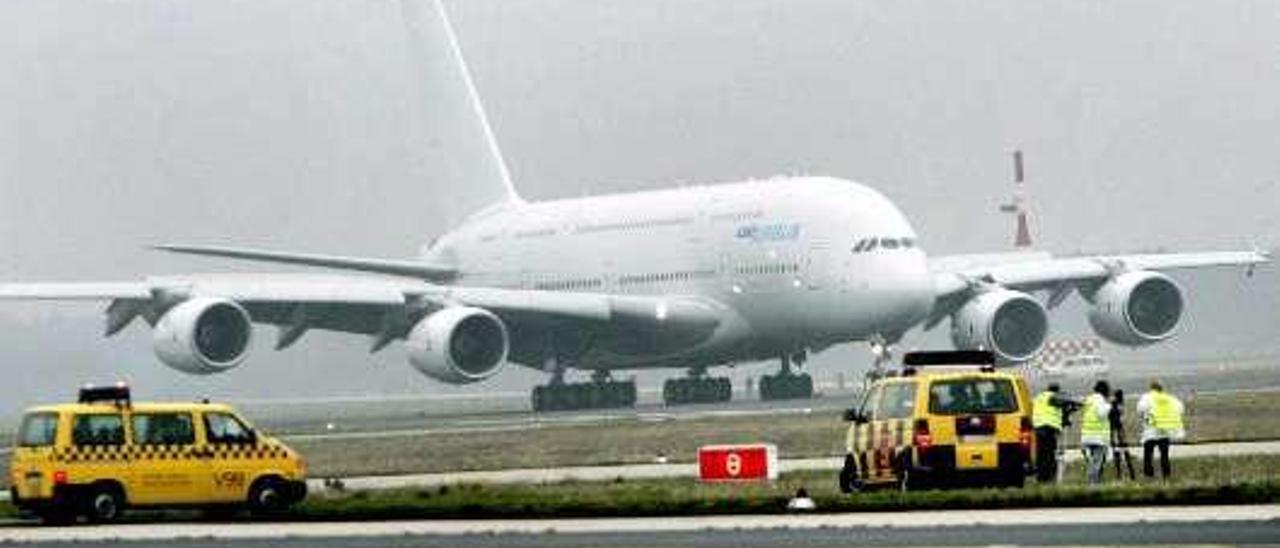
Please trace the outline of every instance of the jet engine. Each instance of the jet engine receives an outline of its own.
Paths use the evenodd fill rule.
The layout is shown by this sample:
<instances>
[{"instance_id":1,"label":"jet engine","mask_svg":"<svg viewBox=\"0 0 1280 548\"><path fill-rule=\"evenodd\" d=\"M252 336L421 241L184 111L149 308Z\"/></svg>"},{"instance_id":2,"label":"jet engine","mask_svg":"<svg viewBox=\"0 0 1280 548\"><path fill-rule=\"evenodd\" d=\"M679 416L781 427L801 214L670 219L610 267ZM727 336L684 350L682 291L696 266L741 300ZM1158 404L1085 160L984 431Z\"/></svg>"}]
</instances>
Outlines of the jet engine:
<instances>
[{"instance_id":1,"label":"jet engine","mask_svg":"<svg viewBox=\"0 0 1280 548\"><path fill-rule=\"evenodd\" d=\"M238 304L229 300L217 298L193 298L173 307L160 318L153 331L153 346L157 357L168 366L190 374L205 375L224 372L239 365L245 356L252 334L252 326L249 314Z\"/></svg>"},{"instance_id":2,"label":"jet engine","mask_svg":"<svg viewBox=\"0 0 1280 548\"><path fill-rule=\"evenodd\" d=\"M1047 312L1041 303L1028 294L1005 289L998 289L983 293L967 302L953 314L951 335L953 343L958 349L985 349L993 352L1001 362L1010 363L1022 362L1030 359L1041 350L1047 337L1048 329Z\"/></svg>"},{"instance_id":3,"label":"jet engine","mask_svg":"<svg viewBox=\"0 0 1280 548\"><path fill-rule=\"evenodd\" d=\"M1114 343L1130 346L1143 346L1164 340L1172 336L1182 317L1185 302L1181 288L1169 277L1155 272L1139 271L1119 275L1100 287L1090 298L1093 305L1089 313L1089 321L1094 331L1103 338Z\"/></svg>"},{"instance_id":4,"label":"jet engine","mask_svg":"<svg viewBox=\"0 0 1280 548\"><path fill-rule=\"evenodd\" d=\"M417 323L408 335L406 346L411 364L422 373L441 381L453 384L466 384L483 380L497 373L507 358L509 347L508 331L504 323L494 314L486 310L470 307L449 307L428 315Z\"/></svg>"}]
</instances>

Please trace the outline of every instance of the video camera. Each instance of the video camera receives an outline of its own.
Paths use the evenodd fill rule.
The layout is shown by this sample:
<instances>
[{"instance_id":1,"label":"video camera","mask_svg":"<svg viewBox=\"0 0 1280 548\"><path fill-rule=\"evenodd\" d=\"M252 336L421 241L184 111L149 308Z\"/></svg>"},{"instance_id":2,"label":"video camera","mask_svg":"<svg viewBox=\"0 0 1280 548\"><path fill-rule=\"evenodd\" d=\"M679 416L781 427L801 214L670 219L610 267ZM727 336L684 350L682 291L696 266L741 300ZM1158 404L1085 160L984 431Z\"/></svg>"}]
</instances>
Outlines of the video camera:
<instances>
[{"instance_id":1,"label":"video camera","mask_svg":"<svg viewBox=\"0 0 1280 548\"><path fill-rule=\"evenodd\" d=\"M1070 427L1072 424L1071 419L1072 415L1080 410L1084 405L1080 402L1069 398L1065 396L1059 395L1057 399L1058 399L1062 413L1062 425L1064 429Z\"/></svg>"}]
</instances>

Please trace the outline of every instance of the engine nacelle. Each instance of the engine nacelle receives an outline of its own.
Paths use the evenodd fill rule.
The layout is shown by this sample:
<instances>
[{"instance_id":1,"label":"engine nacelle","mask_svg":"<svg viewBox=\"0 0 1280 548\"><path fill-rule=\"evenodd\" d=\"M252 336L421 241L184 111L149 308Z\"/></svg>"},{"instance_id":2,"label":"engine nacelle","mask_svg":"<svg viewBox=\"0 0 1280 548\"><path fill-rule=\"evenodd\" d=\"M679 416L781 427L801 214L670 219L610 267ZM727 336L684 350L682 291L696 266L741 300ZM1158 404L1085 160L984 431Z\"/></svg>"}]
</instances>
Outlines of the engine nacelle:
<instances>
[{"instance_id":1,"label":"engine nacelle","mask_svg":"<svg viewBox=\"0 0 1280 548\"><path fill-rule=\"evenodd\" d=\"M953 343L957 349L984 349L993 352L1001 362L1012 363L1027 361L1036 355L1043 348L1048 332L1048 319L1046 310L1041 303L1028 294L1004 289L998 289L983 293L967 302L953 314L951 335Z\"/></svg>"},{"instance_id":2,"label":"engine nacelle","mask_svg":"<svg viewBox=\"0 0 1280 548\"><path fill-rule=\"evenodd\" d=\"M239 365L245 356L252 336L252 324L249 314L238 304L229 300L217 298L194 298L178 304L161 317L153 331L153 344L156 355L162 362L175 369L192 374L205 375L224 372Z\"/></svg>"},{"instance_id":3,"label":"engine nacelle","mask_svg":"<svg viewBox=\"0 0 1280 548\"><path fill-rule=\"evenodd\" d=\"M466 384L483 380L496 374L506 361L509 348L509 339L506 326L497 316L486 310L470 307L449 307L431 314L419 321L410 332L406 344L411 364L422 373L441 381L453 384Z\"/></svg>"},{"instance_id":4,"label":"engine nacelle","mask_svg":"<svg viewBox=\"0 0 1280 548\"><path fill-rule=\"evenodd\" d=\"M1094 331L1101 337L1115 343L1130 346L1144 346L1164 340L1172 336L1180 322L1185 303L1182 289L1169 277L1155 272L1139 271L1122 274L1112 279L1098 289L1091 297L1093 305L1089 313L1089 321Z\"/></svg>"}]
</instances>

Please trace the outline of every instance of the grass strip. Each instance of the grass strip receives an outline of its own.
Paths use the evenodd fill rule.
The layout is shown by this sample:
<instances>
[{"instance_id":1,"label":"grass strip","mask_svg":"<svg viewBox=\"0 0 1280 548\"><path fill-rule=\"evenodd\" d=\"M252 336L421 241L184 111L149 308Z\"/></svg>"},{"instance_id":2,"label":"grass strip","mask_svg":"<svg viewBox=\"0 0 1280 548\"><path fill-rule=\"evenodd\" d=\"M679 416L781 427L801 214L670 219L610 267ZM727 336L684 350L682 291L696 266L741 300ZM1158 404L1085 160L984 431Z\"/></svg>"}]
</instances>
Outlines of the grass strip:
<instances>
[{"instance_id":1,"label":"grass strip","mask_svg":"<svg viewBox=\"0 0 1280 548\"><path fill-rule=\"evenodd\" d=\"M1063 485L1030 485L1022 489L954 489L903 493L886 489L846 496L836 489L834 472L806 471L784 474L778 481L767 484L702 484L690 478L596 482L567 482L539 485L473 485L316 495L295 511L291 519L320 520L352 520L375 519L605 517L741 514L773 514L785 512L786 504L798 488L805 487L822 512L857 512L940 509L974 509L1155 505L1255 504L1280 502L1280 455L1176 459L1174 466L1176 479L1170 482L1113 482L1095 488L1083 484L1083 470L1079 462L1068 467Z\"/></svg>"},{"instance_id":2,"label":"grass strip","mask_svg":"<svg viewBox=\"0 0 1280 548\"><path fill-rule=\"evenodd\" d=\"M1255 456L1176 459L1174 465L1176 479L1170 482L1113 482L1094 488L1083 484L1080 464L1069 465L1064 485L1031 485L1022 489L953 489L903 493L887 489L844 496L836 488L834 474L828 471L803 471L785 474L777 481L764 484L702 484L691 478L564 482L547 484L463 485L428 488L318 493L280 519L307 521L351 521L355 520L604 517L750 514L785 514L786 504L798 488L805 487L822 512L858 512L957 509L984 509L1158 505L1258 504L1280 502L1280 455ZM16 513L10 504L0 504L0 518L14 518ZM190 519L190 515L163 513L152 517Z\"/></svg>"},{"instance_id":3,"label":"grass strip","mask_svg":"<svg viewBox=\"0 0 1280 548\"><path fill-rule=\"evenodd\" d=\"M664 516L785 513L789 496L776 493L740 493L706 497L686 496L650 485L625 485L595 489L592 493L555 490L549 493L538 489L471 485L451 489L390 491L311 500L295 511L289 518L307 520L379 520L441 518L445 519ZM884 492L847 496L828 494L814 496L820 512L857 512L954 509L986 509L1162 505L1253 504L1280 502L1280 482L1267 481L1214 485L1145 486L1132 485L1091 488L1080 486L1023 489L974 489L904 493Z\"/></svg>"}]
</instances>

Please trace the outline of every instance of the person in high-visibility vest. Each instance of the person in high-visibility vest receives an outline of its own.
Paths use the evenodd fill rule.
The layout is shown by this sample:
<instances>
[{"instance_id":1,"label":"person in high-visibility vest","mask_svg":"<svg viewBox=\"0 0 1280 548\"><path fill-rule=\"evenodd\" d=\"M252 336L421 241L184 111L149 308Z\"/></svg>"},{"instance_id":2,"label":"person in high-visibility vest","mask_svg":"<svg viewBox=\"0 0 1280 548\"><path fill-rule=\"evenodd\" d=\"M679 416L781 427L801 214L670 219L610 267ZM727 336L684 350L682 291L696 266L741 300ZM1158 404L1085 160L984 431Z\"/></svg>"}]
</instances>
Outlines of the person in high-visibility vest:
<instances>
[{"instance_id":1,"label":"person in high-visibility vest","mask_svg":"<svg viewBox=\"0 0 1280 548\"><path fill-rule=\"evenodd\" d=\"M1137 410L1144 423L1141 439L1143 444L1143 465L1144 475L1149 478L1154 478L1153 452L1158 447L1160 451L1162 477L1168 479L1171 475L1171 465L1169 459L1169 448L1171 441L1179 441L1185 437L1185 428L1183 418L1184 404L1174 396L1165 392L1160 380L1151 380L1150 390L1142 396L1137 404Z\"/></svg>"},{"instance_id":2,"label":"person in high-visibility vest","mask_svg":"<svg viewBox=\"0 0 1280 548\"><path fill-rule=\"evenodd\" d=\"M1032 421L1036 439L1036 476L1038 481L1043 482L1055 481L1057 474L1057 455L1058 441L1064 426L1064 416L1066 408L1074 403L1061 396L1059 383L1050 383L1046 390L1038 394L1033 400Z\"/></svg>"},{"instance_id":3,"label":"person in high-visibility vest","mask_svg":"<svg viewBox=\"0 0 1280 548\"><path fill-rule=\"evenodd\" d=\"M1081 422L1081 444L1086 460L1088 484L1100 484L1111 440L1111 426L1109 420L1110 408L1110 387L1106 381L1098 381L1094 387L1094 392L1083 403Z\"/></svg>"}]
</instances>

